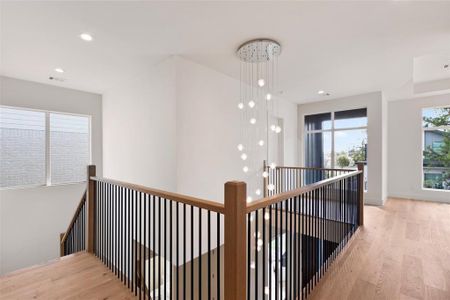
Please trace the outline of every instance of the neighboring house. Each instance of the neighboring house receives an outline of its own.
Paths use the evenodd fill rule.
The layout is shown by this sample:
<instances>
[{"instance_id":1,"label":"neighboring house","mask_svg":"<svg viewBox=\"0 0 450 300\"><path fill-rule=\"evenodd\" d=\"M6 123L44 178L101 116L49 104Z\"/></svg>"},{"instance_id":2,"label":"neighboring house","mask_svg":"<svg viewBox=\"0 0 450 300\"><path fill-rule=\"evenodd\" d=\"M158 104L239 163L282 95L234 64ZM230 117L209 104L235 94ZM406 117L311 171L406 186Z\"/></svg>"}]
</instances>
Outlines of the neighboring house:
<instances>
[{"instance_id":1,"label":"neighboring house","mask_svg":"<svg viewBox=\"0 0 450 300\"><path fill-rule=\"evenodd\" d=\"M437 161L432 161L424 158L423 164L424 170L424 186L427 188L434 188L441 189L450 190L450 183L448 179L445 179L450 170L444 166L441 162ZM424 149L430 149L439 154L444 144L444 131L432 130L434 131L424 131Z\"/></svg>"}]
</instances>

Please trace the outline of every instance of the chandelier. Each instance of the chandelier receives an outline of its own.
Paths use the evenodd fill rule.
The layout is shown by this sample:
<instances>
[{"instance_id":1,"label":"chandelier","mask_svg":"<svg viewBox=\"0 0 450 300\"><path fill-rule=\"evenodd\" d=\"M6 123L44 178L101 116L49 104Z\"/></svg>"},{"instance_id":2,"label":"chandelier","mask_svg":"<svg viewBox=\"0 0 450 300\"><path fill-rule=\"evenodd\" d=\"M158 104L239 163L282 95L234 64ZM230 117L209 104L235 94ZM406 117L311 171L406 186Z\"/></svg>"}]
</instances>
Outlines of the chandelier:
<instances>
[{"instance_id":1,"label":"chandelier","mask_svg":"<svg viewBox=\"0 0 450 300\"><path fill-rule=\"evenodd\" d=\"M278 42L268 39L256 39L245 42L237 50L237 55L240 59L240 98L237 106L240 111L241 118L240 142L237 146L242 162L242 170L245 174L248 187L247 202L266 194L263 190L262 178L269 175L263 168L263 161L267 161L271 168L275 168L277 141L276 135L282 131L274 115L276 108L276 100L274 96L275 86L277 82L278 58L281 52L281 47ZM273 190L273 185L268 185L268 190Z\"/></svg>"}]
</instances>

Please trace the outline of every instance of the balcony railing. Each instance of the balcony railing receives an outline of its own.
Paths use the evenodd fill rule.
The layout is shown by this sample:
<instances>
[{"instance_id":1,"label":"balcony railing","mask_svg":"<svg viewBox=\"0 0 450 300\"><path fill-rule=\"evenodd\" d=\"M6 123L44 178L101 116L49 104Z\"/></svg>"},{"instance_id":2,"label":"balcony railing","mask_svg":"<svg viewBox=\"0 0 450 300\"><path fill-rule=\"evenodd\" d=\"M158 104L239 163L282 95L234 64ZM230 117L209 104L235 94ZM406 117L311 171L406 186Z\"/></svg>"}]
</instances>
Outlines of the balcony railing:
<instances>
[{"instance_id":1,"label":"balcony railing","mask_svg":"<svg viewBox=\"0 0 450 300\"><path fill-rule=\"evenodd\" d=\"M62 241L62 254L69 254L83 249L95 255L138 297L144 299L264 299L306 298L330 265L363 221L363 170L321 169L293 167L281 167L270 169L264 183L267 189L270 183L275 186L265 198L250 203L246 202L246 184L242 182L226 182L223 203L210 201L95 176L95 166L90 166L88 174L89 179L86 198ZM83 245L77 248L67 246L68 242ZM84 224L84 228L76 229L76 224Z\"/></svg>"}]
</instances>

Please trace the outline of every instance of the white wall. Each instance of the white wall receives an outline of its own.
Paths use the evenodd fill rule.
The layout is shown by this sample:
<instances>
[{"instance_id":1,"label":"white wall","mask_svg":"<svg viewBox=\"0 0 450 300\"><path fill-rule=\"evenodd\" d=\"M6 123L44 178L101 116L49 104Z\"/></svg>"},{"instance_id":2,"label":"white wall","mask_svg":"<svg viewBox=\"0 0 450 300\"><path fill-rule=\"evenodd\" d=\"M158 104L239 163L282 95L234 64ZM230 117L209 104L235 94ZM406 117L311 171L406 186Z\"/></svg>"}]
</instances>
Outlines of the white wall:
<instances>
[{"instance_id":1,"label":"white wall","mask_svg":"<svg viewBox=\"0 0 450 300\"><path fill-rule=\"evenodd\" d=\"M450 202L450 192L422 189L422 108L437 106L450 106L450 94L444 95L396 101L389 102L388 107L389 110L388 119L388 192L390 197L399 197L423 200Z\"/></svg>"},{"instance_id":2,"label":"white wall","mask_svg":"<svg viewBox=\"0 0 450 300\"><path fill-rule=\"evenodd\" d=\"M239 81L235 79L204 66L182 58L177 58L177 191L181 193L204 198L219 202L223 202L223 187L225 182L232 180L245 180L242 170L242 164L236 147L240 142L240 115L236 105L239 94ZM278 99L275 115L284 120L284 138L285 142L284 153L285 163L291 165L297 165L297 141L296 137L297 125L296 104Z\"/></svg>"},{"instance_id":3,"label":"white wall","mask_svg":"<svg viewBox=\"0 0 450 300\"><path fill-rule=\"evenodd\" d=\"M383 171L383 166L386 166L386 156L382 154L387 151L382 149L386 146L386 140L382 134L387 130L382 128L386 126L386 119L383 119L382 112L386 104L382 97L381 92L376 92L367 94L352 96L348 97L298 105L298 132L300 165L304 164L304 115L326 112L362 108L367 108L368 122L368 189L365 195L366 204L383 205L386 198L386 182L382 179Z\"/></svg>"},{"instance_id":4,"label":"white wall","mask_svg":"<svg viewBox=\"0 0 450 300\"><path fill-rule=\"evenodd\" d=\"M175 62L174 58L169 58L154 66L150 66L132 74L104 93L103 98L104 164L104 173L105 177L172 191L176 191L176 101L175 78Z\"/></svg>"},{"instance_id":5,"label":"white wall","mask_svg":"<svg viewBox=\"0 0 450 300\"><path fill-rule=\"evenodd\" d=\"M45 187L2 190L0 204L0 223L1 243L0 274L4 274L21 268L46 262L59 256L59 235L66 230L85 189L85 184L71 184L51 187Z\"/></svg>"},{"instance_id":6,"label":"white wall","mask_svg":"<svg viewBox=\"0 0 450 300\"><path fill-rule=\"evenodd\" d=\"M46 187L0 190L0 275L19 268L44 262L59 256L59 234L65 231L85 188L85 184L71 184ZM101 174L102 166L102 124L101 103L102 99L100 95L15 79L0 76L0 104L11 106L80 114L91 115L92 153L92 162L97 165L98 173Z\"/></svg>"},{"instance_id":7,"label":"white wall","mask_svg":"<svg viewBox=\"0 0 450 300\"><path fill-rule=\"evenodd\" d=\"M104 165L104 175L111 178L177 192L220 202L223 202L223 185L227 180L243 180L242 167L236 148L240 135L239 112L235 106L239 95L239 81L209 68L180 57L171 57L154 66L150 66L134 73L103 94ZM285 126L285 161L290 164L296 164L297 152L297 141L296 137L297 125L296 105L280 100L277 113L278 117L283 118Z\"/></svg>"}]
</instances>

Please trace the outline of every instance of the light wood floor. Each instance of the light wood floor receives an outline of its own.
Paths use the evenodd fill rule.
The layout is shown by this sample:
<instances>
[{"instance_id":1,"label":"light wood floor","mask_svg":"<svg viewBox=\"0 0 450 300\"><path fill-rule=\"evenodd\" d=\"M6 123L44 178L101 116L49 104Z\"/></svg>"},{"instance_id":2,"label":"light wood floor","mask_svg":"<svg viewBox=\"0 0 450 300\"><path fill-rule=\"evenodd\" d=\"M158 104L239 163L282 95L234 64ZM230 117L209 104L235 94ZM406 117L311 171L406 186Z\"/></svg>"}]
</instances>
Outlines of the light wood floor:
<instances>
[{"instance_id":1,"label":"light wood floor","mask_svg":"<svg viewBox=\"0 0 450 300\"><path fill-rule=\"evenodd\" d=\"M311 299L350 299L354 300L385 299L450 299L450 205L390 198L384 207L365 206L365 226L357 233L314 290ZM20 270L0 278L0 299L135 299L130 291L94 256L84 253L80 253L56 260L46 265Z\"/></svg>"},{"instance_id":2,"label":"light wood floor","mask_svg":"<svg viewBox=\"0 0 450 300\"><path fill-rule=\"evenodd\" d=\"M450 205L427 202L397 199L389 199L384 207L365 206L365 225L354 237L342 254L335 262L313 292L311 299L356 299L450 299Z\"/></svg>"},{"instance_id":3,"label":"light wood floor","mask_svg":"<svg viewBox=\"0 0 450 300\"><path fill-rule=\"evenodd\" d=\"M112 272L101 263L95 256L82 252L76 254L70 255L41 266L32 267L14 272L0 278L0 299L105 299L135 299L134 295L116 278Z\"/></svg>"}]
</instances>

